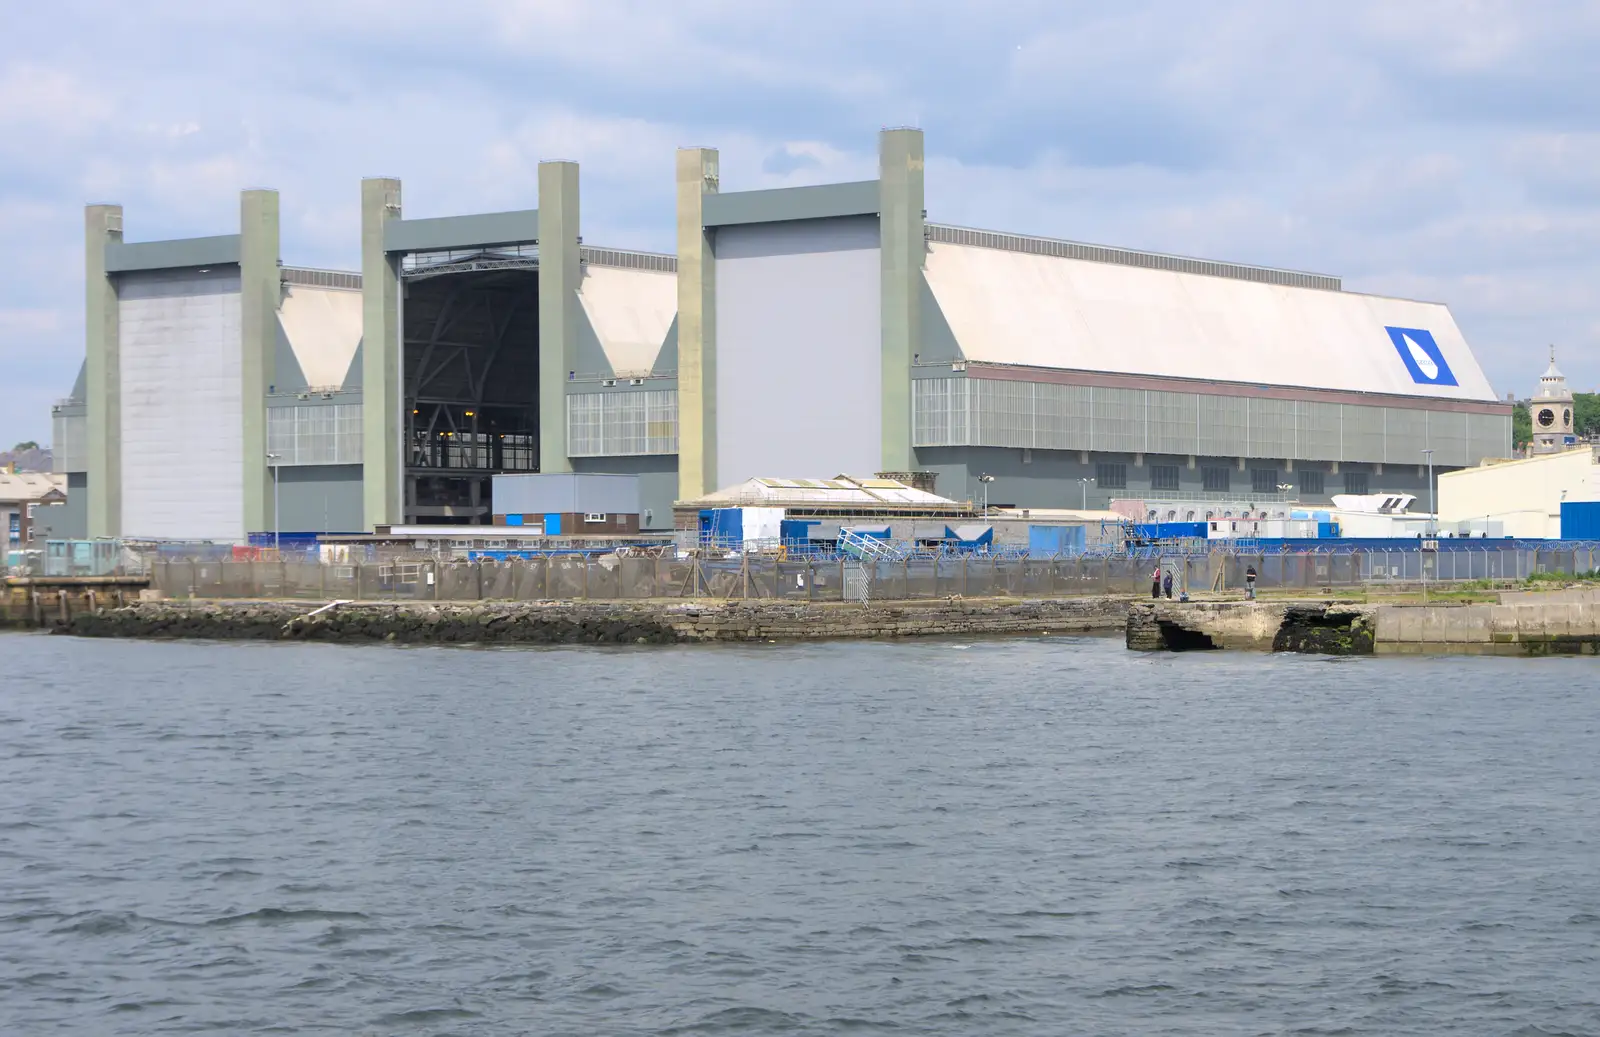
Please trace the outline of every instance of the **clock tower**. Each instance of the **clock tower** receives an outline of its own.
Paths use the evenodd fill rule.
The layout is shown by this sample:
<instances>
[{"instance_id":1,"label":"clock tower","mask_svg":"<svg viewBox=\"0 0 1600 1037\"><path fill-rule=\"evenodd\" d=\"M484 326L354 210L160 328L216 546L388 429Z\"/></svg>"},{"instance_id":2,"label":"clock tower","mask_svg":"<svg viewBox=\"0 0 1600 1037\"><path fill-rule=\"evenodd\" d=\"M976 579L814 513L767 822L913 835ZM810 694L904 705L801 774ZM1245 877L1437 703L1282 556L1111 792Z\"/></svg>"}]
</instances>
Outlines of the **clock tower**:
<instances>
[{"instance_id":1,"label":"clock tower","mask_svg":"<svg viewBox=\"0 0 1600 1037\"><path fill-rule=\"evenodd\" d=\"M1563 450L1576 443L1573 409L1573 398L1564 376L1556 367L1554 346L1551 346L1549 366L1540 380L1540 388L1529 404L1533 436L1531 452L1536 455L1555 453Z\"/></svg>"}]
</instances>

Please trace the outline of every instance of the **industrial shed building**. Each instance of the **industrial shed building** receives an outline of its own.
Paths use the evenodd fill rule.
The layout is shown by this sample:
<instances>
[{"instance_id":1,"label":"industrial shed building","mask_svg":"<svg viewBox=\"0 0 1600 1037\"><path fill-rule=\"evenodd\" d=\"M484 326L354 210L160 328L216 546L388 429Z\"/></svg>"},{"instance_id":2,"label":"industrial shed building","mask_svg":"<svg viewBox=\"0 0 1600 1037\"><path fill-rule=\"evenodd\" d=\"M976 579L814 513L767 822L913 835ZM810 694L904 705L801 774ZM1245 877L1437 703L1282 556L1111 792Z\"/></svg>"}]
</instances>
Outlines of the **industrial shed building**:
<instances>
[{"instance_id":1,"label":"industrial shed building","mask_svg":"<svg viewBox=\"0 0 1600 1037\"><path fill-rule=\"evenodd\" d=\"M86 530L95 535L236 540L258 531L356 531L400 523L489 523L493 474L518 471L619 473L639 476L643 528L671 528L672 505L759 477L934 471L941 497L976 499L981 475L996 506L1106 508L1111 498L1327 500L1333 493L1425 490L1425 450L1442 471L1510 452L1510 422L1445 305L1345 292L1336 277L946 226L925 218L921 131L886 130L877 180L777 190L723 191L715 149L678 151L676 256L583 244L576 163L541 163L535 210L407 220L397 179L362 182L362 271L313 271L280 261L276 193L244 191L238 234L176 241L125 242L120 207L87 209L87 358L77 388L57 410L57 456L73 490L87 491Z\"/></svg>"}]
</instances>

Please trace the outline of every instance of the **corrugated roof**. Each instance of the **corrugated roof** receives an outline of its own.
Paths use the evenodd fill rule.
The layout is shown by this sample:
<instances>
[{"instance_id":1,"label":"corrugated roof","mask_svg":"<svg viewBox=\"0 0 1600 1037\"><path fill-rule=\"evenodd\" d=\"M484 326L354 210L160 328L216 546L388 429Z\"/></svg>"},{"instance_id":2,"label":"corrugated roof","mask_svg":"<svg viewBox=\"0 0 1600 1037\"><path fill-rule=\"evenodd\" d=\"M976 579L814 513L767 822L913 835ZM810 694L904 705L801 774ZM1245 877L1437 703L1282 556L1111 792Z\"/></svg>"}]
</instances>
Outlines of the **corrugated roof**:
<instances>
[{"instance_id":1,"label":"corrugated roof","mask_svg":"<svg viewBox=\"0 0 1600 1037\"><path fill-rule=\"evenodd\" d=\"M927 254L926 279L966 359L976 362L1450 399L1496 401L1497 397L1444 304L1264 283L1163 269L1150 269L934 241ZM1423 345L1392 336L1390 328L1427 332L1457 384L1448 385Z\"/></svg>"},{"instance_id":2,"label":"corrugated roof","mask_svg":"<svg viewBox=\"0 0 1600 1037\"><path fill-rule=\"evenodd\" d=\"M64 495L67 491L67 478L65 474L28 472L10 473L0 471L0 502L11 503L40 500L53 490L58 490Z\"/></svg>"},{"instance_id":3,"label":"corrugated roof","mask_svg":"<svg viewBox=\"0 0 1600 1037\"><path fill-rule=\"evenodd\" d=\"M782 504L801 504L815 506L890 506L896 509L922 507L943 509L965 507L960 503L892 480L862 479L841 475L829 480L758 477L715 492L693 502L706 507L729 506L778 506Z\"/></svg>"}]
</instances>

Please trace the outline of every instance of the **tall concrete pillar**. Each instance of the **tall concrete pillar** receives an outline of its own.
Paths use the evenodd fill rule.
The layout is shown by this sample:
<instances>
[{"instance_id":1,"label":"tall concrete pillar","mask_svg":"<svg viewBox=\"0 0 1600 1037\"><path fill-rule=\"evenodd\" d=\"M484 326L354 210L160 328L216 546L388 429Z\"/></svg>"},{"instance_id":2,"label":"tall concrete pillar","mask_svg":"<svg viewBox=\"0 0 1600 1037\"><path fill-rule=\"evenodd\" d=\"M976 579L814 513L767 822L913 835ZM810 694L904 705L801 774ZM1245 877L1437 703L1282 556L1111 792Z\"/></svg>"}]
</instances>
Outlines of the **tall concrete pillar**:
<instances>
[{"instance_id":1,"label":"tall concrete pillar","mask_svg":"<svg viewBox=\"0 0 1600 1037\"><path fill-rule=\"evenodd\" d=\"M122 241L123 209L118 205L87 205L85 215L86 341L86 379L88 454L87 530L90 537L115 537L121 534L121 471L120 340L117 290L106 271L106 246Z\"/></svg>"},{"instance_id":2,"label":"tall concrete pillar","mask_svg":"<svg viewBox=\"0 0 1600 1037\"><path fill-rule=\"evenodd\" d=\"M580 305L576 295L582 279L579 252L580 219L579 168L574 161L541 162L538 167L539 295L539 420L540 472L564 473L573 471L567 450L566 384L577 353L577 333Z\"/></svg>"},{"instance_id":3,"label":"tall concrete pillar","mask_svg":"<svg viewBox=\"0 0 1600 1037\"><path fill-rule=\"evenodd\" d=\"M269 466L265 395L275 380L275 360L281 292L279 194L271 189L242 191L240 225L241 309L244 528L249 533L278 529L278 517L272 513L271 471Z\"/></svg>"},{"instance_id":4,"label":"tall concrete pillar","mask_svg":"<svg viewBox=\"0 0 1600 1037\"><path fill-rule=\"evenodd\" d=\"M404 479L401 435L402 377L401 300L398 258L391 257L383 247L386 224L401 217L401 185L399 179L369 178L362 180L363 366L363 527L402 523L401 491Z\"/></svg>"},{"instance_id":5,"label":"tall concrete pillar","mask_svg":"<svg viewBox=\"0 0 1600 1037\"><path fill-rule=\"evenodd\" d=\"M679 447L679 499L692 500L719 489L717 485L716 412L716 291L715 260L710 236L704 225L704 198L719 189L719 153L713 148L686 148L678 150L676 169L677 209L677 244Z\"/></svg>"},{"instance_id":6,"label":"tall concrete pillar","mask_svg":"<svg viewBox=\"0 0 1600 1037\"><path fill-rule=\"evenodd\" d=\"M884 471L909 471L915 468L912 444L911 379L912 357L920 341L921 282L925 256L924 139L920 129L890 129L880 133L881 334L882 420L881 466Z\"/></svg>"}]
</instances>

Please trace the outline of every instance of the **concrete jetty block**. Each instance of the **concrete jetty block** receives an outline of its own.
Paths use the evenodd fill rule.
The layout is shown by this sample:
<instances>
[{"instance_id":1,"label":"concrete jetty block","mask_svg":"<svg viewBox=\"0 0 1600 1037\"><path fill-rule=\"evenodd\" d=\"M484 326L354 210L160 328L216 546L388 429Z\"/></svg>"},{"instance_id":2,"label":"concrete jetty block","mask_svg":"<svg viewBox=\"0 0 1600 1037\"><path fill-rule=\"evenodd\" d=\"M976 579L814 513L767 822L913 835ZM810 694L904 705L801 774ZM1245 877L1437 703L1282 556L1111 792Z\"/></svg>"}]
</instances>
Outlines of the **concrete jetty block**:
<instances>
[{"instance_id":1,"label":"concrete jetty block","mask_svg":"<svg viewBox=\"0 0 1600 1037\"><path fill-rule=\"evenodd\" d=\"M1380 644L1396 644L1405 643L1407 639L1403 636L1404 624L1404 610L1393 606L1383 606L1378 608L1375 619L1375 639Z\"/></svg>"},{"instance_id":2,"label":"concrete jetty block","mask_svg":"<svg viewBox=\"0 0 1600 1037\"><path fill-rule=\"evenodd\" d=\"M1462 645L1488 643L1492 641L1490 633L1490 617L1487 610L1465 606L1455 609L1455 615L1441 618L1444 629L1443 642L1454 645Z\"/></svg>"},{"instance_id":3,"label":"concrete jetty block","mask_svg":"<svg viewBox=\"0 0 1600 1037\"><path fill-rule=\"evenodd\" d=\"M1600 654L1600 605L1576 601L1542 600L1536 603L1450 606L1385 606L1378 611L1375 651L1384 654L1410 654L1440 652L1471 654Z\"/></svg>"},{"instance_id":4,"label":"concrete jetty block","mask_svg":"<svg viewBox=\"0 0 1600 1037\"><path fill-rule=\"evenodd\" d=\"M1490 638L1493 642L1510 644L1518 641L1520 637L1521 610L1518 605L1487 605Z\"/></svg>"},{"instance_id":5,"label":"concrete jetty block","mask_svg":"<svg viewBox=\"0 0 1600 1037\"><path fill-rule=\"evenodd\" d=\"M1575 606L1572 631L1573 635L1591 638L1600 638L1600 603L1580 603Z\"/></svg>"},{"instance_id":6,"label":"concrete jetty block","mask_svg":"<svg viewBox=\"0 0 1600 1037\"><path fill-rule=\"evenodd\" d=\"M1412 610L1420 623L1419 640L1429 643L1445 643L1451 640L1454 626L1453 619L1446 607L1434 605L1417 607Z\"/></svg>"}]
</instances>

